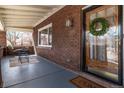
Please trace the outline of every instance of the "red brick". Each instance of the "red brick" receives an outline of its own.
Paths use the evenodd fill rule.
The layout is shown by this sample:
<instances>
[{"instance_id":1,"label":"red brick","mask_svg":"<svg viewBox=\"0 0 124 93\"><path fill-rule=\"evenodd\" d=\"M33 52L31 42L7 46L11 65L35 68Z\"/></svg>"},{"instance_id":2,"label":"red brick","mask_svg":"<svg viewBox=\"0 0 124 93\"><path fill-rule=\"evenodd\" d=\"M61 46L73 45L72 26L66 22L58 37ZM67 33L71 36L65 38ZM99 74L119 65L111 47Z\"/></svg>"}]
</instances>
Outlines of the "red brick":
<instances>
[{"instance_id":1,"label":"red brick","mask_svg":"<svg viewBox=\"0 0 124 93\"><path fill-rule=\"evenodd\" d=\"M0 31L0 45L6 47L6 32L4 31Z\"/></svg>"},{"instance_id":2,"label":"red brick","mask_svg":"<svg viewBox=\"0 0 124 93\"><path fill-rule=\"evenodd\" d=\"M56 63L61 65L69 69L76 70L80 70L80 45L82 25L81 22L81 8L84 6L68 6L70 5L66 6L60 10L59 11L48 18L35 27L34 26L34 31L33 35L36 47L36 48L38 55L39 55L55 62ZM37 45L38 29L48 24L51 23L53 24L53 38L52 49L42 48L37 47ZM72 28L69 28L65 27L65 23L66 19L70 18L71 17L73 19L74 23ZM70 61L71 62L67 62L68 58Z\"/></svg>"}]
</instances>

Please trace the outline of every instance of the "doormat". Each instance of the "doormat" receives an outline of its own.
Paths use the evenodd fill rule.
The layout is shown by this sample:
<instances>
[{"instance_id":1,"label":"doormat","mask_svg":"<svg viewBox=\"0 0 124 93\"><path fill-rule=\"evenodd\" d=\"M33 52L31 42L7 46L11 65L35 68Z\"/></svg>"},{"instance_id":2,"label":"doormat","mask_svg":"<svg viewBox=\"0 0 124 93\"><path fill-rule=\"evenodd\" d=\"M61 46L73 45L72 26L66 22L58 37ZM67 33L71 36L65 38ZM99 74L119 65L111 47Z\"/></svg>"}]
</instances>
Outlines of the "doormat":
<instances>
[{"instance_id":1,"label":"doormat","mask_svg":"<svg viewBox=\"0 0 124 93\"><path fill-rule=\"evenodd\" d=\"M105 87L94 82L85 78L81 76L77 76L77 77L69 81L79 88L105 88Z\"/></svg>"}]
</instances>

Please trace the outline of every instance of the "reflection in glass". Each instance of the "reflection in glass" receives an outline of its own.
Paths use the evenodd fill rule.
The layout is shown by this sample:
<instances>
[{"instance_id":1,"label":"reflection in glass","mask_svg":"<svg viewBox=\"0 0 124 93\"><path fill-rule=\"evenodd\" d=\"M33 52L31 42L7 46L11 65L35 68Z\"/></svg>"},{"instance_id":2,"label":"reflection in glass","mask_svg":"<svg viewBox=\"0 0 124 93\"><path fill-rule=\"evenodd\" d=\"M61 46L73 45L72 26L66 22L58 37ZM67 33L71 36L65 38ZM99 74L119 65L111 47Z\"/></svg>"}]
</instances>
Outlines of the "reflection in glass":
<instances>
[{"instance_id":1,"label":"reflection in glass","mask_svg":"<svg viewBox=\"0 0 124 93\"><path fill-rule=\"evenodd\" d=\"M104 17L105 15L105 10L103 10L97 13L97 17Z\"/></svg>"},{"instance_id":2,"label":"reflection in glass","mask_svg":"<svg viewBox=\"0 0 124 93\"><path fill-rule=\"evenodd\" d=\"M114 20L114 16L110 16L112 17L105 18L109 21L109 25L111 26L114 26L115 24Z\"/></svg>"},{"instance_id":3,"label":"reflection in glass","mask_svg":"<svg viewBox=\"0 0 124 93\"><path fill-rule=\"evenodd\" d=\"M107 8L106 12L107 16L112 16L115 12L115 7L109 7L111 8Z\"/></svg>"},{"instance_id":4,"label":"reflection in glass","mask_svg":"<svg viewBox=\"0 0 124 93\"><path fill-rule=\"evenodd\" d=\"M52 27L50 27L49 30L49 39L48 42L49 40L49 45L52 45Z\"/></svg>"},{"instance_id":5,"label":"reflection in glass","mask_svg":"<svg viewBox=\"0 0 124 93\"><path fill-rule=\"evenodd\" d=\"M88 39L89 41L87 42L90 42L90 58L91 62L98 62L101 63L101 62L104 64L98 64L96 63L95 66L93 66L89 65L90 70L91 68L95 70L103 71L105 75L105 73L107 73L107 77L109 76L116 77L113 79L117 80L118 79L117 75L118 77L117 73L118 75L118 41L119 41L118 37L118 33L117 32L119 31L114 31L115 29L115 27L111 27L107 33L103 36L96 36L98 37L91 35L93 34L88 33L89 35L89 39Z\"/></svg>"},{"instance_id":6,"label":"reflection in glass","mask_svg":"<svg viewBox=\"0 0 124 93\"><path fill-rule=\"evenodd\" d=\"M40 38L41 36L41 40L40 44L43 45L48 45L48 32L46 28L45 30L41 31L40 36L41 34Z\"/></svg>"},{"instance_id":7,"label":"reflection in glass","mask_svg":"<svg viewBox=\"0 0 124 93\"><path fill-rule=\"evenodd\" d=\"M104 17L106 13L108 15L105 17L109 22L110 25L108 30L107 33L102 36L94 36L90 33L88 32L90 31L87 31L86 36L86 40L87 40L86 44L87 52L86 52L88 57L87 61L87 65L88 71L89 71L98 75L111 79L115 81L118 81L118 66L119 58L118 60L119 56L119 42L120 42L118 29L116 24L114 20L115 20L114 12L115 7L110 7L112 8L105 9L103 12L103 10L98 12L98 13L91 14L90 17L90 22L91 22L93 18L98 17Z\"/></svg>"},{"instance_id":8,"label":"reflection in glass","mask_svg":"<svg viewBox=\"0 0 124 93\"><path fill-rule=\"evenodd\" d=\"M91 21L95 19L96 17L96 13L92 14L91 13L90 19Z\"/></svg>"}]
</instances>

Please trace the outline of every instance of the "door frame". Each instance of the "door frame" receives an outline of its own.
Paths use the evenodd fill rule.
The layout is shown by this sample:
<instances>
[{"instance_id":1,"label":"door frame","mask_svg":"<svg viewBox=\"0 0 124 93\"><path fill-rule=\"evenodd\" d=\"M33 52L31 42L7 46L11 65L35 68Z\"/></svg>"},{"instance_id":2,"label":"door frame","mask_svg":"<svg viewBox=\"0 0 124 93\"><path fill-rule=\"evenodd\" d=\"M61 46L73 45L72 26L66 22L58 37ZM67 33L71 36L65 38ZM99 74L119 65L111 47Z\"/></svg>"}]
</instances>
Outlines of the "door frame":
<instances>
[{"instance_id":1,"label":"door frame","mask_svg":"<svg viewBox=\"0 0 124 93\"><path fill-rule=\"evenodd\" d=\"M86 12L93 10L103 5L95 5L90 7L89 7L81 11L81 24L82 22L81 26L82 24L81 40L81 57L80 70L84 72L88 73L92 75L94 75L98 77L102 78L108 81L121 85L123 84L123 7L122 5L118 5L118 26L119 24L118 30L121 32L119 33L120 39L120 44L121 42L120 50L121 48L120 54L119 61L120 59L119 63L118 72L118 80L117 82L110 79L108 79L99 75L97 75L86 70L86 41L85 43L86 39L86 32L85 34L86 30L86 22L85 24L86 20L86 15L85 17Z\"/></svg>"}]
</instances>

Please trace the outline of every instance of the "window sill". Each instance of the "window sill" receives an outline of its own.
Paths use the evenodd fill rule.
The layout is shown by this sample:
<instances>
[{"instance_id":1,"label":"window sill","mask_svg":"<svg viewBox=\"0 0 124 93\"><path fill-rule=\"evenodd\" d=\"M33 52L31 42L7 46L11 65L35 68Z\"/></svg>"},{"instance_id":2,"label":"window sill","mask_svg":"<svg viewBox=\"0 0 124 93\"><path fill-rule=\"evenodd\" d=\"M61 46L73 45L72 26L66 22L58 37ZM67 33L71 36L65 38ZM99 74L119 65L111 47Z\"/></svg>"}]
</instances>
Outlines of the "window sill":
<instances>
[{"instance_id":1,"label":"window sill","mask_svg":"<svg viewBox=\"0 0 124 93\"><path fill-rule=\"evenodd\" d=\"M53 46L45 45L38 45L37 48L44 48L51 49L52 47Z\"/></svg>"}]
</instances>

